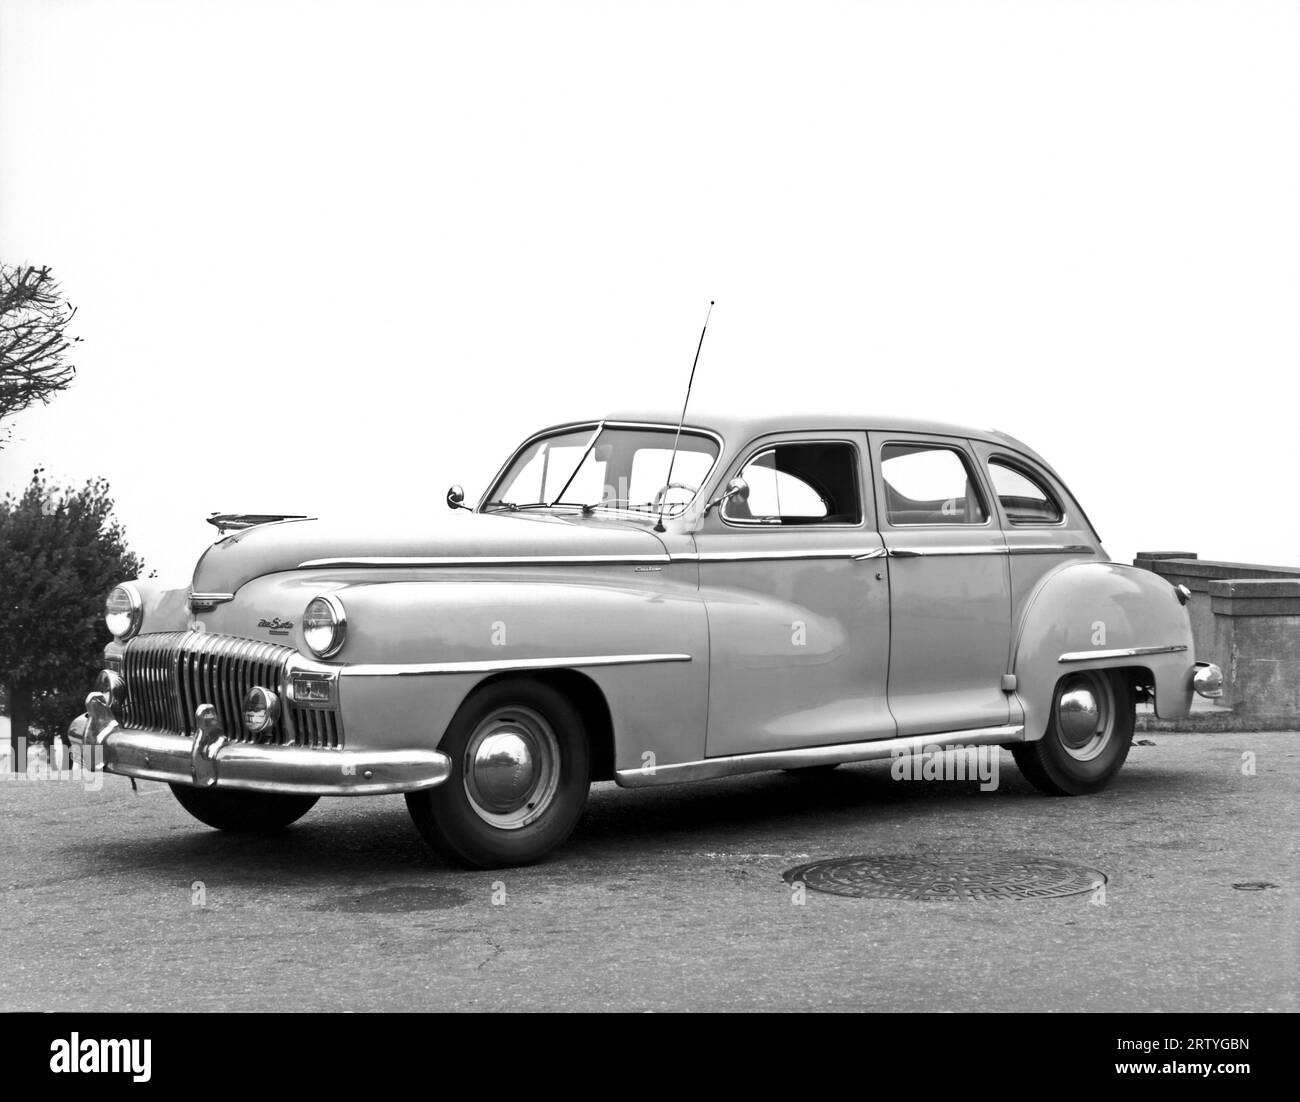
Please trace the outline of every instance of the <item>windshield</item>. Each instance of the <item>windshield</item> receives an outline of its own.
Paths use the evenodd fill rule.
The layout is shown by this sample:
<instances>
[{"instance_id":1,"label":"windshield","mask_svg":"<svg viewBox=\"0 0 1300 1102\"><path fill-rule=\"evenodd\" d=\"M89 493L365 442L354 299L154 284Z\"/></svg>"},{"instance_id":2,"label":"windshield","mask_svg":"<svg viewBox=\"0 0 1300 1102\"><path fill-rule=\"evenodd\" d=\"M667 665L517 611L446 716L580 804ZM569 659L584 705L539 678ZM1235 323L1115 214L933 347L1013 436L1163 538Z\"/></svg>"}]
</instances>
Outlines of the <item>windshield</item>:
<instances>
[{"instance_id":1,"label":"windshield","mask_svg":"<svg viewBox=\"0 0 1300 1102\"><path fill-rule=\"evenodd\" d=\"M490 510L572 506L637 511L656 516L663 504L667 515L677 515L693 500L718 457L718 444L713 438L683 429L673 461L675 427L643 428L591 425L542 437L521 451L498 481L484 508ZM670 461L672 486L668 486Z\"/></svg>"}]
</instances>

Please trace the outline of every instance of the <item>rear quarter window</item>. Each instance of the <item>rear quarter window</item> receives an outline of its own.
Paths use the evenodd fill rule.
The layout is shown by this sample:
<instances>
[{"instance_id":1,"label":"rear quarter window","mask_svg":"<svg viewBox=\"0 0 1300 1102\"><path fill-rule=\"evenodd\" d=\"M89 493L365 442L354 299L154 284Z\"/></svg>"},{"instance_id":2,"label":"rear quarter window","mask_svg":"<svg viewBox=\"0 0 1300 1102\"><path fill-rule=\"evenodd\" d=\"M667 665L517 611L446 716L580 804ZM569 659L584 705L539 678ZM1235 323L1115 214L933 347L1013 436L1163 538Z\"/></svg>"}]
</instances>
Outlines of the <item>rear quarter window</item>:
<instances>
[{"instance_id":1,"label":"rear quarter window","mask_svg":"<svg viewBox=\"0 0 1300 1102\"><path fill-rule=\"evenodd\" d=\"M1041 478L1022 466L994 457L988 463L990 477L996 494L1009 523L1013 525L1042 525L1059 523L1063 519L1064 513L1058 499Z\"/></svg>"}]
</instances>

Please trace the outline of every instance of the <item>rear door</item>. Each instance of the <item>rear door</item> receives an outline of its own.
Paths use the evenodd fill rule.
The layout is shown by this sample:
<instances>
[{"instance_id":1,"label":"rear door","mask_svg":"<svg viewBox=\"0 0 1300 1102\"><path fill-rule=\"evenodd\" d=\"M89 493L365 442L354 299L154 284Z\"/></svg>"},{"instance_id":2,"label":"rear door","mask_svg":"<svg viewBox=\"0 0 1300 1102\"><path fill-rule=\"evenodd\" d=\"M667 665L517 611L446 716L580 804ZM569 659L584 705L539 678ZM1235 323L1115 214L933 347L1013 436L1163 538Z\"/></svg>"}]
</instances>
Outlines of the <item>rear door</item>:
<instances>
[{"instance_id":1,"label":"rear door","mask_svg":"<svg viewBox=\"0 0 1300 1102\"><path fill-rule=\"evenodd\" d=\"M1005 539L969 442L959 438L912 433L869 433L870 450L876 469L876 500L882 540L888 554L891 622L888 699L901 736L1005 725L1010 715L1009 695L1003 688L1010 644L1011 592Z\"/></svg>"}]
</instances>

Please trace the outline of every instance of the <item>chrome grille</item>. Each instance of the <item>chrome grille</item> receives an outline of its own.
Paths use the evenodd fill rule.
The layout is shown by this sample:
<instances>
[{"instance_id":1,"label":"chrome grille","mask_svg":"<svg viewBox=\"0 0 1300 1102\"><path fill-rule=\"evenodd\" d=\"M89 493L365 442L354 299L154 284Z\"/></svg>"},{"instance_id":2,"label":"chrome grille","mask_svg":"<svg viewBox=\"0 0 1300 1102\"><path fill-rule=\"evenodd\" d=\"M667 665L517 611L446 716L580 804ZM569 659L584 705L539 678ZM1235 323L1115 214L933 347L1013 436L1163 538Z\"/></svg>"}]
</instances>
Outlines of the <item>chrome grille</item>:
<instances>
[{"instance_id":1,"label":"chrome grille","mask_svg":"<svg viewBox=\"0 0 1300 1102\"><path fill-rule=\"evenodd\" d=\"M295 706L283 698L287 663L297 654L292 648L235 637L184 632L142 635L124 644L123 676L127 684L122 726L165 731L192 736L195 732L195 710L202 704L212 704L229 739L238 742L259 742L315 748L340 748L344 743L336 710ZM246 731L242 717L242 698L255 685L262 685L280 694L283 709L279 723L269 732L257 737Z\"/></svg>"}]
</instances>

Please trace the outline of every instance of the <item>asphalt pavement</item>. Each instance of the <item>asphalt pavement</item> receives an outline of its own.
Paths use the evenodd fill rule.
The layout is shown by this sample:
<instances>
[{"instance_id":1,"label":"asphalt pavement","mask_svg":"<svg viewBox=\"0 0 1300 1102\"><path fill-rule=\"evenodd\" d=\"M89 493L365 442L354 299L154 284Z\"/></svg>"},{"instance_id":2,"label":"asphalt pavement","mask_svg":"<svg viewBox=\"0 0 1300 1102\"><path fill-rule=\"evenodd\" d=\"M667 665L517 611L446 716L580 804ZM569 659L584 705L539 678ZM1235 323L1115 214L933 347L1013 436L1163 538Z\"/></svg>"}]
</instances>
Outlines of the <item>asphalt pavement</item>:
<instances>
[{"instance_id":1,"label":"asphalt pavement","mask_svg":"<svg viewBox=\"0 0 1300 1102\"><path fill-rule=\"evenodd\" d=\"M1297 827L1300 816L1300 732L1143 735L1113 786L1092 798L1052 799L1034 793L1005 754L996 791L965 781L895 781L888 762L849 766L825 775L768 774L640 791L596 785L586 817L568 846L537 867L469 873L446 867L424 849L399 797L322 800L307 817L275 838L225 837L189 818L164 786L108 777L97 792L69 779L0 781L0 910L6 960L0 971L0 1010L454 1010L1295 1011L1297 1007ZM1107 874L1106 892L1037 900L921 902L850 898L793 889L781 874L796 865L841 855L939 855L985 858L1039 856L1090 866Z\"/></svg>"}]
</instances>

